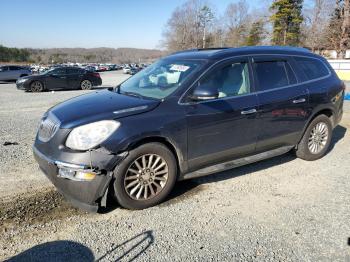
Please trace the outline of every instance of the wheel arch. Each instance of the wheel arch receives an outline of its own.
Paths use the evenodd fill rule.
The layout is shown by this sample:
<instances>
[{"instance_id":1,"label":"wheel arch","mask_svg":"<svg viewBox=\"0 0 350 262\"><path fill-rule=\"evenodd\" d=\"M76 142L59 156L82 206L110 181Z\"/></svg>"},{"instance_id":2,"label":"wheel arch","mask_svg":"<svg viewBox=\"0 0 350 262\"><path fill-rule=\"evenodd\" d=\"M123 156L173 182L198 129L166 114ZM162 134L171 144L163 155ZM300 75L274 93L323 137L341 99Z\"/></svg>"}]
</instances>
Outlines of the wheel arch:
<instances>
[{"instance_id":1,"label":"wheel arch","mask_svg":"<svg viewBox=\"0 0 350 262\"><path fill-rule=\"evenodd\" d=\"M306 131L310 124L317 116L321 115L325 115L330 119L333 129L335 126L335 121L334 117L335 113L333 108L329 107L323 107L316 110L314 111L309 118L304 128L298 141L298 145L299 144Z\"/></svg>"},{"instance_id":2,"label":"wheel arch","mask_svg":"<svg viewBox=\"0 0 350 262\"><path fill-rule=\"evenodd\" d=\"M149 143L155 142L160 143L167 147L173 154L176 160L176 162L179 172L178 171L178 176L186 170L186 167L182 152L180 150L176 145L175 143L171 141L167 138L162 136L151 136L147 137L143 137L132 143L128 145L128 151L138 147L144 144Z\"/></svg>"}]
</instances>

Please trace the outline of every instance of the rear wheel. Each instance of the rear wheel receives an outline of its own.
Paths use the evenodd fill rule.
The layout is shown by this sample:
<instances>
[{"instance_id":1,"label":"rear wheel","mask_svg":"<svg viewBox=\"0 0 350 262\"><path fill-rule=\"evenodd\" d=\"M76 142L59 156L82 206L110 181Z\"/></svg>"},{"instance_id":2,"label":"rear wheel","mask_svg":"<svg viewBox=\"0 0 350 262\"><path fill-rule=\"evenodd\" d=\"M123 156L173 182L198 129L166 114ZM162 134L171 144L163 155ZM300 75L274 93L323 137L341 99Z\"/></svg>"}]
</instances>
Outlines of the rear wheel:
<instances>
[{"instance_id":1,"label":"rear wheel","mask_svg":"<svg viewBox=\"0 0 350 262\"><path fill-rule=\"evenodd\" d=\"M30 85L30 90L33 92L42 92L44 90L44 86L42 82L38 81L33 81Z\"/></svg>"},{"instance_id":2,"label":"rear wheel","mask_svg":"<svg viewBox=\"0 0 350 262\"><path fill-rule=\"evenodd\" d=\"M129 154L116 169L114 173L115 178L114 187L115 196L120 205L129 209L144 209L155 205L163 201L171 191L176 181L177 173L177 167L175 158L171 151L165 146L159 143L147 143L129 152Z\"/></svg>"},{"instance_id":3,"label":"rear wheel","mask_svg":"<svg viewBox=\"0 0 350 262\"><path fill-rule=\"evenodd\" d=\"M80 83L82 84L80 85L82 90L91 90L92 88L92 84L90 80L84 80Z\"/></svg>"},{"instance_id":4,"label":"rear wheel","mask_svg":"<svg viewBox=\"0 0 350 262\"><path fill-rule=\"evenodd\" d=\"M322 157L326 154L330 144L332 136L332 124L328 116L323 115L319 115L311 122L306 131L302 139L298 145L296 152L297 157L306 160L311 161L316 160Z\"/></svg>"}]
</instances>

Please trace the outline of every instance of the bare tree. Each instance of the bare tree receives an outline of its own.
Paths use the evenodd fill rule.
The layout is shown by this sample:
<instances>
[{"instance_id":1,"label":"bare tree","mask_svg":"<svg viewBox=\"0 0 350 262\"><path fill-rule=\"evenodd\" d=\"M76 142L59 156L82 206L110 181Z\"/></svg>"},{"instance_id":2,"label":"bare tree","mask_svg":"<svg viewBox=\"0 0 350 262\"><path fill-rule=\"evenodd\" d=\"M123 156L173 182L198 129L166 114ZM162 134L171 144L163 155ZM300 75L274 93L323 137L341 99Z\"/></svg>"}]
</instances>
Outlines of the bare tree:
<instances>
[{"instance_id":1,"label":"bare tree","mask_svg":"<svg viewBox=\"0 0 350 262\"><path fill-rule=\"evenodd\" d=\"M333 4L334 6L334 0L311 0L311 6L304 8L304 15L305 19L303 25L302 32L304 40L302 44L308 47L314 52L318 49L322 49L326 48L326 43L325 39L328 26Z\"/></svg>"},{"instance_id":2,"label":"bare tree","mask_svg":"<svg viewBox=\"0 0 350 262\"><path fill-rule=\"evenodd\" d=\"M226 29L226 45L233 46L242 46L245 42L248 34L251 21L249 13L249 6L245 0L241 0L238 2L229 4L226 9L224 17Z\"/></svg>"},{"instance_id":3,"label":"bare tree","mask_svg":"<svg viewBox=\"0 0 350 262\"><path fill-rule=\"evenodd\" d=\"M345 58L346 51L350 46L350 42L349 44L350 38L350 0L344 0L344 5L342 15L343 13L343 18L341 31L340 48L339 58L343 59L344 58Z\"/></svg>"},{"instance_id":4,"label":"bare tree","mask_svg":"<svg viewBox=\"0 0 350 262\"><path fill-rule=\"evenodd\" d=\"M211 32L212 22L214 19L214 15L208 4L203 0L189 0L181 6L177 7L168 21L163 35L164 41L164 45L168 50L173 51L194 48L206 47Z\"/></svg>"}]
</instances>

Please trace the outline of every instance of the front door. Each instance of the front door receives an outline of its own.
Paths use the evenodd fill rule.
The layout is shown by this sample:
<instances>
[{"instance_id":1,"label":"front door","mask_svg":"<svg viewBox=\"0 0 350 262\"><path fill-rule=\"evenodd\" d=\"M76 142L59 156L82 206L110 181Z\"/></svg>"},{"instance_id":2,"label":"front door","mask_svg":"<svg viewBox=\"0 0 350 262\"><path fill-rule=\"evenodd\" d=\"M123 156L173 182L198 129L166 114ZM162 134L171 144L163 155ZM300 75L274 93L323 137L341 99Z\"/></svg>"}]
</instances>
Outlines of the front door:
<instances>
[{"instance_id":1,"label":"front door","mask_svg":"<svg viewBox=\"0 0 350 262\"><path fill-rule=\"evenodd\" d=\"M52 71L48 75L46 79L46 87L51 90L60 89L65 89L67 86L67 80L66 69L64 68L57 68Z\"/></svg>"},{"instance_id":2,"label":"front door","mask_svg":"<svg viewBox=\"0 0 350 262\"><path fill-rule=\"evenodd\" d=\"M205 74L200 80L197 85L198 86L203 84L211 86L219 91L219 97L216 99L198 102L190 102L186 104L186 113L188 129L188 162L190 171L199 168L227 161L254 153L257 138L256 133L256 114L258 104L257 97L252 88L250 67L247 58L235 59L220 64Z\"/></svg>"}]
</instances>

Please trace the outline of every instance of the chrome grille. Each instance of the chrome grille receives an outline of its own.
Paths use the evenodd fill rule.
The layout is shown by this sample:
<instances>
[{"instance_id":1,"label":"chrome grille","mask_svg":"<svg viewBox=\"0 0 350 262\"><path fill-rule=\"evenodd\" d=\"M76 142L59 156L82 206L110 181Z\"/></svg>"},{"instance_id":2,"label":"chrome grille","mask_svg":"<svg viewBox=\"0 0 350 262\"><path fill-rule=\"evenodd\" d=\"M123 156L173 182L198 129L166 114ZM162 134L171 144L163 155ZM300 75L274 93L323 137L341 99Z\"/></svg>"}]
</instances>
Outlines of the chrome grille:
<instances>
[{"instance_id":1,"label":"chrome grille","mask_svg":"<svg viewBox=\"0 0 350 262\"><path fill-rule=\"evenodd\" d=\"M60 123L58 119L52 114L49 114L46 118L42 119L42 120L39 126L38 133L38 139L43 142L47 142L54 136L58 129L60 125Z\"/></svg>"}]
</instances>

